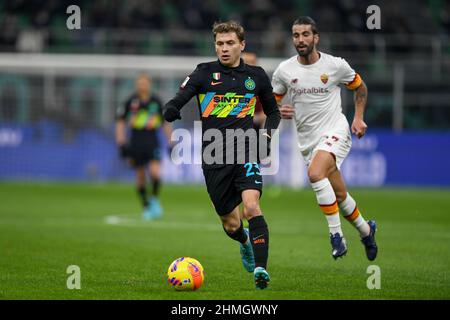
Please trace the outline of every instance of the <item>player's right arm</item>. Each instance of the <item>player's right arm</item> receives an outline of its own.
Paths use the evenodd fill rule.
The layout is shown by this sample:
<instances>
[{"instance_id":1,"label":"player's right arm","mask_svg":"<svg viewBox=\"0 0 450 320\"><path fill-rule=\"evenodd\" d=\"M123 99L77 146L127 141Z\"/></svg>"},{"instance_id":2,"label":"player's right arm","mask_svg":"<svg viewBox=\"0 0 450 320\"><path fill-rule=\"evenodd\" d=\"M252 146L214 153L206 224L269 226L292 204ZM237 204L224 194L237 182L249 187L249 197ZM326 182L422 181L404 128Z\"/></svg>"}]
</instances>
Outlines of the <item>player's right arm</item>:
<instances>
[{"instance_id":1,"label":"player's right arm","mask_svg":"<svg viewBox=\"0 0 450 320\"><path fill-rule=\"evenodd\" d=\"M126 157L127 154L126 149L126 118L128 114L129 110L129 101L127 101L124 105L119 107L116 111L115 137L116 144L119 148L119 153L121 157Z\"/></svg>"},{"instance_id":2,"label":"player's right arm","mask_svg":"<svg viewBox=\"0 0 450 320\"><path fill-rule=\"evenodd\" d=\"M163 115L165 120L169 122L173 122L177 119L181 119L180 111L187 102L194 96L198 93L201 85L200 78L200 70L199 65L195 71L188 76L181 85L179 90L174 98L169 101L163 108Z\"/></svg>"},{"instance_id":3,"label":"player's right arm","mask_svg":"<svg viewBox=\"0 0 450 320\"><path fill-rule=\"evenodd\" d=\"M116 121L115 132L115 136L116 144L119 146L124 145L126 142L126 124L124 120L120 119Z\"/></svg>"},{"instance_id":4,"label":"player's right arm","mask_svg":"<svg viewBox=\"0 0 450 320\"><path fill-rule=\"evenodd\" d=\"M281 64L275 71L272 77L272 81L273 93L277 102L280 112L282 119L292 119L295 113L294 107L290 105L280 105L287 91L287 86L285 81L282 76L280 68Z\"/></svg>"}]
</instances>

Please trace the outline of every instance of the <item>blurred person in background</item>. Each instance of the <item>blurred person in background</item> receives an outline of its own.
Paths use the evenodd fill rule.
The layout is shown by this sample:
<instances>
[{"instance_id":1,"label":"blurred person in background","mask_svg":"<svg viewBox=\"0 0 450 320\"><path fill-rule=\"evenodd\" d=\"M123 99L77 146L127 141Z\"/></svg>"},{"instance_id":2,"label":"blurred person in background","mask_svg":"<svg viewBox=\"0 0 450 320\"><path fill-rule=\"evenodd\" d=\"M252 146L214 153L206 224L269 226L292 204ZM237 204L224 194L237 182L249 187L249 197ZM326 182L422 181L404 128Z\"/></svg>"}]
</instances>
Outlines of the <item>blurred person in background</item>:
<instances>
[{"instance_id":1,"label":"blurred person in background","mask_svg":"<svg viewBox=\"0 0 450 320\"><path fill-rule=\"evenodd\" d=\"M115 136L120 155L123 159L127 159L129 163L136 171L136 181L137 191L143 207L143 219L150 220L162 217L163 211L158 197L161 185L161 147L158 139L157 130L162 127L170 145L170 138L172 131L172 126L163 120L161 100L152 93L152 80L147 74L140 74L135 82L136 90L126 102L124 105L119 107L116 112L116 125ZM147 187L147 168L149 171L150 178L152 185L151 196L148 198ZM127 129L130 129L130 136L127 140Z\"/></svg>"}]
</instances>

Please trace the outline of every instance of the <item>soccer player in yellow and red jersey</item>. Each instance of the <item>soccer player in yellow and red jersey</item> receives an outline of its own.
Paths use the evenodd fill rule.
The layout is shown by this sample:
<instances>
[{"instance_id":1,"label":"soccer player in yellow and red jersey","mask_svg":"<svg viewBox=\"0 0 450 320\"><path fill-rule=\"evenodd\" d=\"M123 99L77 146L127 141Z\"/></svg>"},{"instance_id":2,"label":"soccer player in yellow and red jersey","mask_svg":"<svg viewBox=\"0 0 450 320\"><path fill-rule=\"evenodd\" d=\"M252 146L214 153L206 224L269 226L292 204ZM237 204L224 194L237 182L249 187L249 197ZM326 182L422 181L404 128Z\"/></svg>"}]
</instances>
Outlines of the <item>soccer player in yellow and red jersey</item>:
<instances>
[{"instance_id":1,"label":"soccer player in yellow and red jersey","mask_svg":"<svg viewBox=\"0 0 450 320\"><path fill-rule=\"evenodd\" d=\"M340 171L340 167L350 150L352 142L351 132L361 139L366 132L367 126L363 119L368 93L367 87L359 74L354 71L344 59L318 51L316 47L319 41L319 34L314 20L309 17L301 17L292 24L292 39L298 54L281 63L273 74L272 84L279 103L285 94L293 105L284 105L280 107L281 116L286 119L295 119L297 130L299 148L308 167L308 175L312 188L315 192L318 204L327 218L332 248L332 256L336 259L346 254L347 246L341 227L339 212L358 230L368 259L375 260L378 250L375 240L376 221L365 221L361 214L355 201L348 192ZM355 113L350 132L350 128L341 107L340 84L354 91Z\"/></svg>"},{"instance_id":2,"label":"soccer player in yellow and red jersey","mask_svg":"<svg viewBox=\"0 0 450 320\"><path fill-rule=\"evenodd\" d=\"M160 175L161 167L160 163L161 157L161 150L157 135L157 130L162 126L170 145L170 138L172 130L172 126L163 120L162 111L162 105L160 101L152 92L152 80L147 74L141 74L136 80L136 92L127 100L125 104L117 109L116 116L116 142L119 148L121 157L129 159L130 164L136 169L136 176L137 190L144 209L143 217L147 220L158 218L162 215L162 208L158 199L161 181ZM152 190L150 199L148 198L146 185L147 185L146 177L147 167L148 167L152 184ZM131 135L128 141L126 136L127 126L131 129Z\"/></svg>"}]
</instances>

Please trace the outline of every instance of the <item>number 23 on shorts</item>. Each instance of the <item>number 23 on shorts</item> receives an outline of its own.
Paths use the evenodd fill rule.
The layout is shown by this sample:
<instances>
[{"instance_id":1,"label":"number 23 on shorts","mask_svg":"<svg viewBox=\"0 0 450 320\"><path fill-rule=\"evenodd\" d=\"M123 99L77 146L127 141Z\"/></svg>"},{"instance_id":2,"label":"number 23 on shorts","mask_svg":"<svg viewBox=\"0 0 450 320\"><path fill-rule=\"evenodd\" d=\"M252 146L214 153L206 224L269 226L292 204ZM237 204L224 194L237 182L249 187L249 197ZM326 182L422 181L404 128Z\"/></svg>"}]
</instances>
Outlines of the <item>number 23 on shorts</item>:
<instances>
[{"instance_id":1,"label":"number 23 on shorts","mask_svg":"<svg viewBox=\"0 0 450 320\"><path fill-rule=\"evenodd\" d=\"M246 175L246 177L252 176L256 174L257 175L261 176L259 164L255 162L252 163L250 162L244 164L244 168L247 170Z\"/></svg>"}]
</instances>

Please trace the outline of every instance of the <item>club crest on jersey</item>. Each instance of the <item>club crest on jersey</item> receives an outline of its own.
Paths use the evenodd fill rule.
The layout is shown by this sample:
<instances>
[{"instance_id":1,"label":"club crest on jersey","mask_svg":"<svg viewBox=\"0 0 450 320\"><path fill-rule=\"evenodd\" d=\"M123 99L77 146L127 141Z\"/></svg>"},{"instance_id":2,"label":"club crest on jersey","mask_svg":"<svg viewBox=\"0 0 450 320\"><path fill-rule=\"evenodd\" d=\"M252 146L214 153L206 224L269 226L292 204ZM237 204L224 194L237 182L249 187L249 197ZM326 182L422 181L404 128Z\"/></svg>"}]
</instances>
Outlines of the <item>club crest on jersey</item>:
<instances>
[{"instance_id":1,"label":"club crest on jersey","mask_svg":"<svg viewBox=\"0 0 450 320\"><path fill-rule=\"evenodd\" d=\"M220 73L219 72L217 73L213 73L212 75L213 79L217 81L220 80Z\"/></svg>"},{"instance_id":2,"label":"club crest on jersey","mask_svg":"<svg viewBox=\"0 0 450 320\"><path fill-rule=\"evenodd\" d=\"M327 83L329 78L327 74L322 74L320 77L321 81L325 84Z\"/></svg>"},{"instance_id":3,"label":"club crest on jersey","mask_svg":"<svg viewBox=\"0 0 450 320\"><path fill-rule=\"evenodd\" d=\"M291 80L291 84L297 84L298 80L296 77L295 79L293 79Z\"/></svg>"},{"instance_id":4,"label":"club crest on jersey","mask_svg":"<svg viewBox=\"0 0 450 320\"><path fill-rule=\"evenodd\" d=\"M254 80L249 77L245 82L244 84L245 84L246 89L250 90L254 90L256 86L255 82L254 81Z\"/></svg>"}]
</instances>

